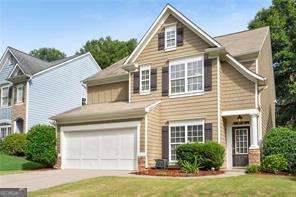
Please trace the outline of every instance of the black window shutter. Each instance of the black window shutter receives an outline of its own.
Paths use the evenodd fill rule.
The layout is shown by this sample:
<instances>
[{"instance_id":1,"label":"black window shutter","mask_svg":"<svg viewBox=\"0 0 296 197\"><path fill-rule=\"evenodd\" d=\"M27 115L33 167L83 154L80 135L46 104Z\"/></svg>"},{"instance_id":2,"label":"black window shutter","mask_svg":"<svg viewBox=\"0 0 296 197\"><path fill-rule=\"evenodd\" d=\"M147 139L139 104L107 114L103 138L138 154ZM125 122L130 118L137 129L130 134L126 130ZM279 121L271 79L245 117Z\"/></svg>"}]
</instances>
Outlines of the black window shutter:
<instances>
[{"instance_id":1,"label":"black window shutter","mask_svg":"<svg viewBox=\"0 0 296 197\"><path fill-rule=\"evenodd\" d=\"M156 69L151 69L150 73L151 77L150 90L152 91L156 91L157 89L157 69L155 68Z\"/></svg>"},{"instance_id":2,"label":"black window shutter","mask_svg":"<svg viewBox=\"0 0 296 197\"><path fill-rule=\"evenodd\" d=\"M14 103L16 103L17 99L17 88L16 85L13 89L13 95Z\"/></svg>"},{"instance_id":3,"label":"black window shutter","mask_svg":"<svg viewBox=\"0 0 296 197\"><path fill-rule=\"evenodd\" d=\"M204 132L205 130L205 142L213 140L212 139L212 123L205 123L204 127L205 126Z\"/></svg>"},{"instance_id":4,"label":"black window shutter","mask_svg":"<svg viewBox=\"0 0 296 197\"><path fill-rule=\"evenodd\" d=\"M23 91L22 98L22 102L25 102L25 85L23 85L22 88L22 93Z\"/></svg>"},{"instance_id":5,"label":"black window shutter","mask_svg":"<svg viewBox=\"0 0 296 197\"><path fill-rule=\"evenodd\" d=\"M183 46L184 34L184 27L183 27L178 24L177 27L177 46Z\"/></svg>"},{"instance_id":6,"label":"black window shutter","mask_svg":"<svg viewBox=\"0 0 296 197\"><path fill-rule=\"evenodd\" d=\"M162 96L168 96L169 90L169 68L168 66L166 67L162 67Z\"/></svg>"},{"instance_id":7,"label":"black window shutter","mask_svg":"<svg viewBox=\"0 0 296 197\"><path fill-rule=\"evenodd\" d=\"M133 93L139 93L139 70L138 72L134 72L133 75Z\"/></svg>"},{"instance_id":8,"label":"black window shutter","mask_svg":"<svg viewBox=\"0 0 296 197\"><path fill-rule=\"evenodd\" d=\"M164 49L165 41L165 34L166 33L162 32L158 34L158 49L159 51Z\"/></svg>"},{"instance_id":9,"label":"black window shutter","mask_svg":"<svg viewBox=\"0 0 296 197\"><path fill-rule=\"evenodd\" d=\"M212 89L212 59L205 59L204 62L204 90L207 91L211 91Z\"/></svg>"},{"instance_id":10,"label":"black window shutter","mask_svg":"<svg viewBox=\"0 0 296 197\"><path fill-rule=\"evenodd\" d=\"M11 87L13 86L9 87L8 102L8 105L11 106L12 102L12 97L13 87Z\"/></svg>"},{"instance_id":11,"label":"black window shutter","mask_svg":"<svg viewBox=\"0 0 296 197\"><path fill-rule=\"evenodd\" d=\"M168 158L169 156L169 140L168 136L169 138L168 131L169 127L167 126L162 126L162 159L170 159Z\"/></svg>"}]
</instances>

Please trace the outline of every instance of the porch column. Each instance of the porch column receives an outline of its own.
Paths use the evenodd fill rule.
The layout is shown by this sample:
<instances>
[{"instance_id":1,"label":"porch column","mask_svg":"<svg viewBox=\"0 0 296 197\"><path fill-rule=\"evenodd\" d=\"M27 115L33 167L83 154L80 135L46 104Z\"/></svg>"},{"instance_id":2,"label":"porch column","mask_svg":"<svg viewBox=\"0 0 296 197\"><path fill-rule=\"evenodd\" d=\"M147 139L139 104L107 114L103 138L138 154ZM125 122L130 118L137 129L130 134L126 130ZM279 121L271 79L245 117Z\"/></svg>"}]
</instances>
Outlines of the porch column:
<instances>
[{"instance_id":1,"label":"porch column","mask_svg":"<svg viewBox=\"0 0 296 197\"><path fill-rule=\"evenodd\" d=\"M249 164L260 164L260 151L258 143L258 115L256 114L252 114L251 117L250 135L251 139L250 140L251 144L249 148Z\"/></svg>"},{"instance_id":2,"label":"porch column","mask_svg":"<svg viewBox=\"0 0 296 197\"><path fill-rule=\"evenodd\" d=\"M251 143L250 149L259 149L258 142L258 115L256 114L252 114L251 117L250 137L251 137L250 143Z\"/></svg>"}]
</instances>

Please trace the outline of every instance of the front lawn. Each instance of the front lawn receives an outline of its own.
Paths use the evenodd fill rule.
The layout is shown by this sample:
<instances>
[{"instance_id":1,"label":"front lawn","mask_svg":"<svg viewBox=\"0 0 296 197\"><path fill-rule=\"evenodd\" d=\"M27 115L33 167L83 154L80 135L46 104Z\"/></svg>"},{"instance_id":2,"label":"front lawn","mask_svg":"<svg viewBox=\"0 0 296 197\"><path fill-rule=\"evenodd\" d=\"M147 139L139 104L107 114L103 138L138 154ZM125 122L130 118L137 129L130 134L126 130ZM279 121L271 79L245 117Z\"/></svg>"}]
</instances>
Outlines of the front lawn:
<instances>
[{"instance_id":1,"label":"front lawn","mask_svg":"<svg viewBox=\"0 0 296 197\"><path fill-rule=\"evenodd\" d=\"M0 154L0 175L11 173L18 172L26 170L30 170L39 169L44 167L43 165L35 162L29 161L22 157L20 157L12 156L1 153Z\"/></svg>"},{"instance_id":2,"label":"front lawn","mask_svg":"<svg viewBox=\"0 0 296 197\"><path fill-rule=\"evenodd\" d=\"M296 195L296 177L288 177L268 175L244 175L237 177L220 178L212 179L175 179L171 178L167 179L161 178L150 178L104 177L90 179L63 185L30 193L30 196L188 196L199 195L206 196L210 195L219 196L225 195L232 196L294 196Z\"/></svg>"}]
</instances>

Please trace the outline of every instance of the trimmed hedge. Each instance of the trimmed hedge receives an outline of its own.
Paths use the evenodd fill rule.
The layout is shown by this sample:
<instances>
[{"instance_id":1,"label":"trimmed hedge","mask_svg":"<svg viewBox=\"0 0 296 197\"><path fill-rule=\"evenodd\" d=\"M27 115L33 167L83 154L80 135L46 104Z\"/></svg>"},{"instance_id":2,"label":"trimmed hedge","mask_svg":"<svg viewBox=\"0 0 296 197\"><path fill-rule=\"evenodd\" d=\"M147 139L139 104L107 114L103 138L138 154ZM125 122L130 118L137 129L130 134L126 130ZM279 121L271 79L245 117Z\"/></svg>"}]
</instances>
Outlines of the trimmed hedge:
<instances>
[{"instance_id":1,"label":"trimmed hedge","mask_svg":"<svg viewBox=\"0 0 296 197\"><path fill-rule=\"evenodd\" d=\"M26 141L26 134L20 133L15 133L17 134L12 134L7 136L4 138L2 143L1 144L1 152L5 153L6 154L18 156L23 156L25 155Z\"/></svg>"},{"instance_id":2,"label":"trimmed hedge","mask_svg":"<svg viewBox=\"0 0 296 197\"><path fill-rule=\"evenodd\" d=\"M292 173L296 173L296 131L288 128L283 127L279 127L271 130L271 131L266 133L263 139L262 146L262 160L263 160L268 156L278 154L280 154L284 156L288 163L288 165L287 170Z\"/></svg>"},{"instance_id":3,"label":"trimmed hedge","mask_svg":"<svg viewBox=\"0 0 296 197\"><path fill-rule=\"evenodd\" d=\"M225 154L225 150L223 146L215 142L211 141L204 143L189 143L178 146L176 151L178 163L181 164L185 161L186 161L192 164L197 159L200 164L200 168L202 169L211 170L212 168L216 169L220 169L220 167L222 167L224 160Z\"/></svg>"},{"instance_id":4,"label":"trimmed hedge","mask_svg":"<svg viewBox=\"0 0 296 197\"><path fill-rule=\"evenodd\" d=\"M47 167L52 167L55 165L57 157L56 144L56 136L55 129L53 126L45 125L34 125L30 130L27 135L27 141L26 156L29 160L43 164Z\"/></svg>"},{"instance_id":5,"label":"trimmed hedge","mask_svg":"<svg viewBox=\"0 0 296 197\"><path fill-rule=\"evenodd\" d=\"M248 173L258 173L261 169L260 165L252 164L254 165L248 165L246 168L245 172Z\"/></svg>"},{"instance_id":6,"label":"trimmed hedge","mask_svg":"<svg viewBox=\"0 0 296 197\"><path fill-rule=\"evenodd\" d=\"M266 156L263 160L261 164L261 170L265 172L268 172L276 174L280 171L286 170L286 169L288 165L287 161L284 156L280 154L275 154L277 155L272 155Z\"/></svg>"}]
</instances>

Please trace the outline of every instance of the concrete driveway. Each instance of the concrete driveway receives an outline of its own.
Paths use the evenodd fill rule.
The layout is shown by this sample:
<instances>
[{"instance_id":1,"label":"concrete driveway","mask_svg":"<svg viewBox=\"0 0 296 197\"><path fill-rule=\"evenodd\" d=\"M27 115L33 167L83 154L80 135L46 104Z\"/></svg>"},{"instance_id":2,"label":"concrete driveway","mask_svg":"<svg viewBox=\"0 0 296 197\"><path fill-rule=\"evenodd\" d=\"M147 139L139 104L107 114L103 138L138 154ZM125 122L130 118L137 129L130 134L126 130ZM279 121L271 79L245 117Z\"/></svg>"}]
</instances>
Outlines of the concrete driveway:
<instances>
[{"instance_id":1,"label":"concrete driveway","mask_svg":"<svg viewBox=\"0 0 296 197\"><path fill-rule=\"evenodd\" d=\"M128 176L129 171L123 171L89 170L47 170L45 171L38 171L23 173L16 174L12 174L0 176L0 188L26 188L30 191L32 191L51 187L63 184L77 181L90 178L106 176Z\"/></svg>"}]
</instances>

